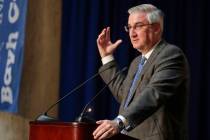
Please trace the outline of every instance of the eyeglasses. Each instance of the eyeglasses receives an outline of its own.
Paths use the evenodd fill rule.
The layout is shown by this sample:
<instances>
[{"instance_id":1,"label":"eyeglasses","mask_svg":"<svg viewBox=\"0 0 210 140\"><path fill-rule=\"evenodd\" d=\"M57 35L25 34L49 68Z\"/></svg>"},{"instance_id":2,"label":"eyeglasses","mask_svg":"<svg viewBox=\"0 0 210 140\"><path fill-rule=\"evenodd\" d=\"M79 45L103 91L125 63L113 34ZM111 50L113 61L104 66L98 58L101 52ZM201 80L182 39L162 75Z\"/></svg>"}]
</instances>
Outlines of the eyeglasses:
<instances>
[{"instance_id":1,"label":"eyeglasses","mask_svg":"<svg viewBox=\"0 0 210 140\"><path fill-rule=\"evenodd\" d=\"M141 30L142 27L150 25L153 25L155 23L145 24L141 23L143 22L139 22L137 23L133 26L127 25L128 26L124 26L126 32L130 32L130 31L132 28L137 31Z\"/></svg>"}]
</instances>

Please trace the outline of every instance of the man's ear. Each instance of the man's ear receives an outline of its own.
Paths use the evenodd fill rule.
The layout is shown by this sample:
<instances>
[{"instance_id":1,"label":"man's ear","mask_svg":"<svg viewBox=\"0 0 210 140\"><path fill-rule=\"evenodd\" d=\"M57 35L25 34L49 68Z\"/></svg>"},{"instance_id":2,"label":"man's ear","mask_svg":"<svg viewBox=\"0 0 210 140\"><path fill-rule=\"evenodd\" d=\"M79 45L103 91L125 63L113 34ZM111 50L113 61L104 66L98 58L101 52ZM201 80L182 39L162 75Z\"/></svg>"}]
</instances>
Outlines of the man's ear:
<instances>
[{"instance_id":1,"label":"man's ear","mask_svg":"<svg viewBox=\"0 0 210 140\"><path fill-rule=\"evenodd\" d=\"M161 32L161 25L158 23L154 23L153 28L154 33L157 34Z\"/></svg>"}]
</instances>

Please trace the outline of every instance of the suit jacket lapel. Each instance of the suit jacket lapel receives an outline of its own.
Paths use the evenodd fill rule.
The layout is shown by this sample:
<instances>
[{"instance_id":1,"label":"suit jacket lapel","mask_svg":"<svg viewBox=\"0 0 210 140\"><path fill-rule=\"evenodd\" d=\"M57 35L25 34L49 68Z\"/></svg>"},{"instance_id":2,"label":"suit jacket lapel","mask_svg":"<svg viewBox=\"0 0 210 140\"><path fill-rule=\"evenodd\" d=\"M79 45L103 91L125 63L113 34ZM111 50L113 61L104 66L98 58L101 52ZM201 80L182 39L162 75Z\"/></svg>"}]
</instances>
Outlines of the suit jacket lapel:
<instances>
[{"instance_id":1,"label":"suit jacket lapel","mask_svg":"<svg viewBox=\"0 0 210 140\"><path fill-rule=\"evenodd\" d=\"M143 77L145 72L149 69L151 65L154 61L156 58L156 57L162 49L165 45L166 47L166 42L165 41L161 41L156 47L147 61L144 66L141 72L141 74L139 82L140 82Z\"/></svg>"},{"instance_id":2,"label":"suit jacket lapel","mask_svg":"<svg viewBox=\"0 0 210 140\"><path fill-rule=\"evenodd\" d=\"M157 55L158 55L162 48L163 47L165 46L166 42L162 40L156 47L147 61L144 66L141 72L139 80L137 82L136 86L134 88L134 92L136 92L136 90L138 86L141 82L144 76L144 73L148 70L155 59ZM133 97L136 93L134 93L132 97L133 99Z\"/></svg>"}]
</instances>

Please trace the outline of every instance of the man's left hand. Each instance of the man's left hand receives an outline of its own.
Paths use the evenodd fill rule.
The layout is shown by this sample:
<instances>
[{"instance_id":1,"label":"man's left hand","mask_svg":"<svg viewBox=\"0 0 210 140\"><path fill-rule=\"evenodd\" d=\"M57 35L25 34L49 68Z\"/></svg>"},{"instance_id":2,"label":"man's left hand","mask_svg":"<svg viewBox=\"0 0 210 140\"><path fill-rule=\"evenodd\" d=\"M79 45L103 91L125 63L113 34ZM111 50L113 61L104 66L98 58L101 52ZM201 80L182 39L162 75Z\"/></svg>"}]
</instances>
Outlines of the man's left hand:
<instances>
[{"instance_id":1,"label":"man's left hand","mask_svg":"<svg viewBox=\"0 0 210 140\"><path fill-rule=\"evenodd\" d=\"M119 130L117 122L112 120L101 120L96 122L98 125L99 123L99 125L95 131L93 133L94 139L102 140L105 139L112 137L114 135L118 134L119 132Z\"/></svg>"}]
</instances>

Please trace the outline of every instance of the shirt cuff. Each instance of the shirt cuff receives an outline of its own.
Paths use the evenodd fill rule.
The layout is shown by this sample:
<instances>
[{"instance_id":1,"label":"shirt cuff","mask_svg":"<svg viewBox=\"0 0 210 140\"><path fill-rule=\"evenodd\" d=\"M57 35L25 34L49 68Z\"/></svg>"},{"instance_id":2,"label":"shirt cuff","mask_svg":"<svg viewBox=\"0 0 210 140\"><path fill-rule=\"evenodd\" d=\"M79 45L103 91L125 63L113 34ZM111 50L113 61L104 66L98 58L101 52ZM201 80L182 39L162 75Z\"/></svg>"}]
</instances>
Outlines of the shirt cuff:
<instances>
[{"instance_id":1,"label":"shirt cuff","mask_svg":"<svg viewBox=\"0 0 210 140\"><path fill-rule=\"evenodd\" d=\"M114 60L114 59L113 55L109 55L104 57L101 59L103 65L104 65Z\"/></svg>"},{"instance_id":2,"label":"shirt cuff","mask_svg":"<svg viewBox=\"0 0 210 140\"><path fill-rule=\"evenodd\" d=\"M117 118L121 119L125 127L129 126L128 125L128 123L127 119L123 116L122 115L118 115Z\"/></svg>"}]
</instances>

